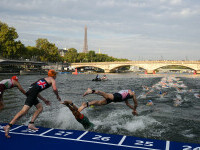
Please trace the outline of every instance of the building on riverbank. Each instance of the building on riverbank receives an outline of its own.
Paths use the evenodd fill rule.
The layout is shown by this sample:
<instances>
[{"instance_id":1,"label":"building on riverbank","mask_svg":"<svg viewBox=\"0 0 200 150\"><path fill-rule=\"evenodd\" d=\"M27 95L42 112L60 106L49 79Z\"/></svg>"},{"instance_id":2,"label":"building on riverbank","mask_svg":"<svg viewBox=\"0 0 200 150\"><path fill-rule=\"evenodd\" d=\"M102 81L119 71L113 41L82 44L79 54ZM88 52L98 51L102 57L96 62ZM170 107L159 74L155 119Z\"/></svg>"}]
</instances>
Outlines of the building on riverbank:
<instances>
[{"instance_id":1,"label":"building on riverbank","mask_svg":"<svg viewBox=\"0 0 200 150\"><path fill-rule=\"evenodd\" d=\"M0 74L42 74L46 72L42 69L42 66L44 66L47 64L43 62L30 61L28 60L12 60L4 59L0 59Z\"/></svg>"}]
</instances>

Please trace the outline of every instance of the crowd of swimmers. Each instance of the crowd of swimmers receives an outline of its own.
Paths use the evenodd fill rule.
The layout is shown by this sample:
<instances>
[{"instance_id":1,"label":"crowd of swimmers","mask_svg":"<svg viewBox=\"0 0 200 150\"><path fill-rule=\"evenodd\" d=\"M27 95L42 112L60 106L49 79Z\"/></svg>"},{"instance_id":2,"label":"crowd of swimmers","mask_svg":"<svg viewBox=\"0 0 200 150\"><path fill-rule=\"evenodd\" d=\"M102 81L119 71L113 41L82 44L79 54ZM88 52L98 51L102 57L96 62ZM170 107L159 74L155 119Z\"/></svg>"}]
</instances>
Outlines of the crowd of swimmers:
<instances>
[{"instance_id":1,"label":"crowd of swimmers","mask_svg":"<svg viewBox=\"0 0 200 150\"><path fill-rule=\"evenodd\" d=\"M196 92L199 92L192 89L187 89L187 86L178 78L170 76L171 77L165 77L161 79L161 81L157 83L150 87L149 87L145 85L142 86L143 90L143 93L139 96L136 98L147 99L148 99L148 95L153 94L153 96L157 95L157 97L161 98L170 97L167 95L172 94L173 91L175 93L175 97L173 99L173 105L177 107L178 106L179 106L183 103L184 99L184 93L191 93L193 94L195 98L200 98L200 94ZM146 104L146 105L151 106L154 104L152 100L153 99L149 99ZM170 88L171 90L171 91L169 90ZM149 97L151 97L150 95Z\"/></svg>"}]
</instances>

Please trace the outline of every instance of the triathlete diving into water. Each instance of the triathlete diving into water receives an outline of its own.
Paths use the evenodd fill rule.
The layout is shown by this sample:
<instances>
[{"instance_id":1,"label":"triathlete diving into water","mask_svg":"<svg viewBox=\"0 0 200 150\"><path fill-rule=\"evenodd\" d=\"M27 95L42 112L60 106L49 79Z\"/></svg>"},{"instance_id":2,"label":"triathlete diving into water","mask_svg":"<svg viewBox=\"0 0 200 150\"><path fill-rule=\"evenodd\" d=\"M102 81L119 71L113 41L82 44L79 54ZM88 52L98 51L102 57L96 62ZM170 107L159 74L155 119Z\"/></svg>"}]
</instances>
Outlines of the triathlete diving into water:
<instances>
[{"instance_id":1,"label":"triathlete diving into water","mask_svg":"<svg viewBox=\"0 0 200 150\"><path fill-rule=\"evenodd\" d=\"M82 124L85 129L91 129L94 125L94 124L90 122L88 118L83 114L78 111L78 109L75 104L72 103L72 101L68 101L66 100L63 102L60 103L63 104L67 106L71 111L74 116L78 122Z\"/></svg>"},{"instance_id":2,"label":"triathlete diving into water","mask_svg":"<svg viewBox=\"0 0 200 150\"><path fill-rule=\"evenodd\" d=\"M103 92L104 91L95 90L91 90L93 89L88 88L86 92L85 92L83 96L85 96L89 94L95 94L100 95L104 97L104 99L100 100L94 100L90 102L85 103L87 102L82 103L81 107L79 107L78 111L80 112L87 107L92 105L97 106L106 105L112 102L120 102L124 101L129 108L133 110L132 113L133 115L137 115L137 113L136 109L138 104L137 101L135 94L135 92L131 90L122 90L116 93L112 94ZM128 99L130 99L133 98L134 105L133 107L130 103L129 105Z\"/></svg>"}]
</instances>

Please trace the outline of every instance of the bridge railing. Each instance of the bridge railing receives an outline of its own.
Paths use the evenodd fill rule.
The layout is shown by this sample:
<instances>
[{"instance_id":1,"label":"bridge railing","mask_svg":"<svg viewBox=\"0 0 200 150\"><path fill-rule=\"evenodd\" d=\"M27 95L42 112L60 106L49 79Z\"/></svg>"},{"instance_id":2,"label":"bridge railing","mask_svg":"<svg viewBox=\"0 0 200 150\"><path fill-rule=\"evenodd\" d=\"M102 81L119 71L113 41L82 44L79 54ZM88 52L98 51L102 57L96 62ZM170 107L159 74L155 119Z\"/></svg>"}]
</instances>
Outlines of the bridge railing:
<instances>
[{"instance_id":1,"label":"bridge railing","mask_svg":"<svg viewBox=\"0 0 200 150\"><path fill-rule=\"evenodd\" d=\"M155 63L153 64L158 63L162 63L177 64L200 64L200 61L187 61L183 60L179 61L173 60L145 60L141 61L123 61L107 62L92 62L76 63L71 63L75 65L76 64L109 64L107 63L112 64L123 64L128 63L126 64L135 63L139 64L150 63L152 64Z\"/></svg>"}]
</instances>

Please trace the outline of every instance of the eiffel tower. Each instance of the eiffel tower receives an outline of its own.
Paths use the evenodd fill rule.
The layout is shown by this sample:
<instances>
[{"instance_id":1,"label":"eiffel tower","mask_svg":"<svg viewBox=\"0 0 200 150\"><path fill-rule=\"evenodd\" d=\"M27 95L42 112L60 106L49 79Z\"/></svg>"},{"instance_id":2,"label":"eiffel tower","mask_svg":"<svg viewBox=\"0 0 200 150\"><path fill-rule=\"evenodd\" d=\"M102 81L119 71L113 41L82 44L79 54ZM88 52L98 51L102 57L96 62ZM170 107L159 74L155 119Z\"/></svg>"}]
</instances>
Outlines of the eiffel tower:
<instances>
[{"instance_id":1,"label":"eiffel tower","mask_svg":"<svg viewBox=\"0 0 200 150\"><path fill-rule=\"evenodd\" d=\"M87 53L88 51L87 37L87 26L85 26L85 31L84 40L83 53Z\"/></svg>"}]
</instances>

